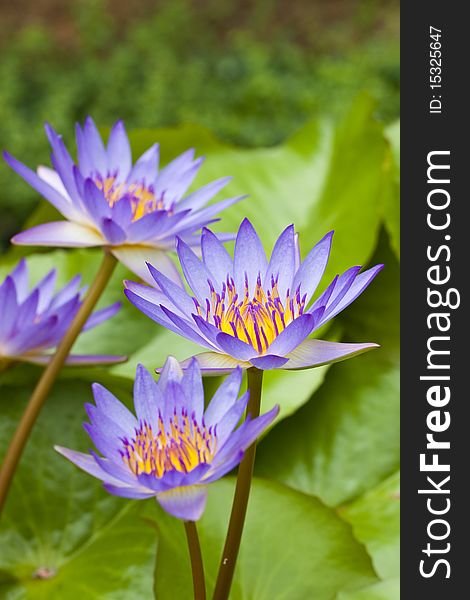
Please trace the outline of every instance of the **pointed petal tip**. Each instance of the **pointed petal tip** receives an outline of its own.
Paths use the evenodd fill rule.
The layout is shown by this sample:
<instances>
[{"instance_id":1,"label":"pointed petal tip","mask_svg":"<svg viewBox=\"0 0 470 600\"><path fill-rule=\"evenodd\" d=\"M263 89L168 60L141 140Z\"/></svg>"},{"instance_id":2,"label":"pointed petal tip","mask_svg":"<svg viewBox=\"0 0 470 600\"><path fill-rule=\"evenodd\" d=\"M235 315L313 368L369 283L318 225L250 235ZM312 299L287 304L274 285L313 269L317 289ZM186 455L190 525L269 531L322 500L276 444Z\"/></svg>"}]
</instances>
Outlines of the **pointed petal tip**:
<instances>
[{"instance_id":1,"label":"pointed petal tip","mask_svg":"<svg viewBox=\"0 0 470 600\"><path fill-rule=\"evenodd\" d=\"M143 372L147 372L147 370L143 364L141 363L137 363L136 368L136 376L142 373Z\"/></svg>"},{"instance_id":2,"label":"pointed petal tip","mask_svg":"<svg viewBox=\"0 0 470 600\"><path fill-rule=\"evenodd\" d=\"M125 129L125 125L123 120L122 118L118 118L114 123L112 127L115 128L119 127Z\"/></svg>"},{"instance_id":3,"label":"pointed petal tip","mask_svg":"<svg viewBox=\"0 0 470 600\"><path fill-rule=\"evenodd\" d=\"M8 164L11 166L10 163L11 159L13 159L13 156L5 149L3 149L2 152L2 156L7 163Z\"/></svg>"},{"instance_id":4,"label":"pointed petal tip","mask_svg":"<svg viewBox=\"0 0 470 600\"><path fill-rule=\"evenodd\" d=\"M253 230L255 231L255 229L248 217L244 217L242 221L241 222L239 229L246 227L248 227Z\"/></svg>"}]
</instances>

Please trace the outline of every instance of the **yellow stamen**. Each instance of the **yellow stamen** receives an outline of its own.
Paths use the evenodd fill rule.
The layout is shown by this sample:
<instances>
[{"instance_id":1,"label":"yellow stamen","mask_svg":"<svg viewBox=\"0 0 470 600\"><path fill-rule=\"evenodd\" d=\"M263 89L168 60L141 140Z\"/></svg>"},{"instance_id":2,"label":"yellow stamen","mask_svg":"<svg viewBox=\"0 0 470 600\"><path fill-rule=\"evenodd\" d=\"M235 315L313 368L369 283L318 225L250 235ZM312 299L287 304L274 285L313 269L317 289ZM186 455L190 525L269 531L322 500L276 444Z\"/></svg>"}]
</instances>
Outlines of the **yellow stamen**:
<instances>
[{"instance_id":1,"label":"yellow stamen","mask_svg":"<svg viewBox=\"0 0 470 600\"><path fill-rule=\"evenodd\" d=\"M112 207L119 201L125 198L130 202L132 209L132 220L135 221L148 214L160 210L167 210L171 214L173 210L165 205L163 195L159 198L156 197L152 186L148 186L143 183L136 183L128 184L123 182L117 184L115 175L109 175L105 178L99 177L95 178L95 183L99 189L103 191L105 197L109 205Z\"/></svg>"},{"instance_id":2,"label":"yellow stamen","mask_svg":"<svg viewBox=\"0 0 470 600\"><path fill-rule=\"evenodd\" d=\"M233 279L227 279L220 294L215 291L211 284L211 295L206 301L206 314L196 300L197 313L222 331L239 339L249 344L262 355L276 338L293 320L302 315L305 305L305 296L301 297L299 287L291 298L289 289L282 301L279 294L277 280L271 279L270 288L266 292L258 275L253 297L250 296L246 280L242 299L237 292Z\"/></svg>"},{"instance_id":3,"label":"yellow stamen","mask_svg":"<svg viewBox=\"0 0 470 600\"><path fill-rule=\"evenodd\" d=\"M176 470L180 472L188 473L202 463L209 463L215 454L216 446L216 436L212 428L206 429L204 425L199 425L194 418L183 411L179 416L175 413L170 421L166 432L161 415L159 419L159 429L156 433L148 423L141 423L133 439L122 440L124 445L121 453L124 463L137 475L142 473L153 474L160 479L167 471Z\"/></svg>"}]
</instances>

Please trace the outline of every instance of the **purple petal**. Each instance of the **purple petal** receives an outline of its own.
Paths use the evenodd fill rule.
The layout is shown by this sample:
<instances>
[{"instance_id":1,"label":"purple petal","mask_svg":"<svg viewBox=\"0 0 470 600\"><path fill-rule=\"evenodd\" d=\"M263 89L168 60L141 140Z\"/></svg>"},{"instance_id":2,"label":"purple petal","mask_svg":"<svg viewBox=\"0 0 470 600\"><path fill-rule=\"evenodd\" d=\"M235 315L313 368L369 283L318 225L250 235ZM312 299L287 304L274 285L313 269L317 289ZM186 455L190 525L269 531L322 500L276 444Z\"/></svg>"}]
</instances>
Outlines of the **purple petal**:
<instances>
[{"instance_id":1,"label":"purple petal","mask_svg":"<svg viewBox=\"0 0 470 600\"><path fill-rule=\"evenodd\" d=\"M183 172L190 168L193 162L194 153L194 149L189 149L169 163L161 170L156 181L155 188L155 194L158 196L162 195L174 182L180 175Z\"/></svg>"},{"instance_id":2,"label":"purple petal","mask_svg":"<svg viewBox=\"0 0 470 600\"><path fill-rule=\"evenodd\" d=\"M21 331L24 327L28 326L33 325L37 315L37 308L39 300L39 291L35 289L18 308L16 319L15 327L17 331ZM0 324L0 330L1 328L1 322ZM1 306L1 300L0 303Z\"/></svg>"},{"instance_id":3,"label":"purple petal","mask_svg":"<svg viewBox=\"0 0 470 600\"><path fill-rule=\"evenodd\" d=\"M102 434L109 439L116 440L114 439L120 440L128 435L130 432L126 431L125 427L125 423L115 422L108 413L101 409L97 402L96 406L90 403L86 403L84 406L91 423L92 428L101 435ZM106 451L101 453L106 455Z\"/></svg>"},{"instance_id":4,"label":"purple petal","mask_svg":"<svg viewBox=\"0 0 470 600\"><path fill-rule=\"evenodd\" d=\"M110 218L103 218L100 223L100 227L103 234L107 241L114 245L118 245L122 243L126 240L126 234L124 230L116 223Z\"/></svg>"},{"instance_id":5,"label":"purple petal","mask_svg":"<svg viewBox=\"0 0 470 600\"><path fill-rule=\"evenodd\" d=\"M245 369L250 368L250 362L239 361L225 354L214 352L203 352L195 356L203 376L221 376L230 374L238 367ZM180 367L184 370L188 367L191 358L180 363ZM155 370L159 372L160 368Z\"/></svg>"},{"instance_id":6,"label":"purple petal","mask_svg":"<svg viewBox=\"0 0 470 600\"><path fill-rule=\"evenodd\" d=\"M108 169L107 158L105 148L102 139L96 126L92 118L88 116L85 121L83 129L83 135L78 146L78 155L80 166L81 166L82 161L90 161L94 172L106 174Z\"/></svg>"},{"instance_id":7,"label":"purple petal","mask_svg":"<svg viewBox=\"0 0 470 600\"><path fill-rule=\"evenodd\" d=\"M369 350L379 347L376 343L341 343L316 340L306 340L289 355L289 360L283 368L286 369L302 369L316 367L323 365L341 361L363 353Z\"/></svg>"},{"instance_id":8,"label":"purple petal","mask_svg":"<svg viewBox=\"0 0 470 600\"><path fill-rule=\"evenodd\" d=\"M199 483L203 476L206 474L210 467L207 463L201 463L188 473L181 472L176 470L170 470L165 472L161 479L167 490L178 488L185 486L189 486L195 483Z\"/></svg>"},{"instance_id":9,"label":"purple petal","mask_svg":"<svg viewBox=\"0 0 470 600\"><path fill-rule=\"evenodd\" d=\"M136 376L134 386L134 404L137 417L140 421L144 421L150 425L154 431L158 431L159 426L158 421L159 410L163 413L165 399L160 388L150 374L143 365L139 364L136 371Z\"/></svg>"},{"instance_id":10,"label":"purple petal","mask_svg":"<svg viewBox=\"0 0 470 600\"><path fill-rule=\"evenodd\" d=\"M162 412L163 416L163 420L166 426L174 415L180 415L187 406L187 400L184 391L180 382L172 381L168 381L164 388L164 404Z\"/></svg>"},{"instance_id":11,"label":"purple petal","mask_svg":"<svg viewBox=\"0 0 470 600\"><path fill-rule=\"evenodd\" d=\"M229 458L229 460L223 461L218 463L216 467L213 466L205 478L203 479L204 483L210 483L219 479L236 467L240 463L243 458L244 454L244 450L239 450L238 452L234 452Z\"/></svg>"},{"instance_id":12,"label":"purple petal","mask_svg":"<svg viewBox=\"0 0 470 600\"><path fill-rule=\"evenodd\" d=\"M188 245L181 240L177 238L177 252L186 279L201 305L205 305L205 299L210 296L210 292L209 281L213 282L215 278L211 272L207 268L198 258Z\"/></svg>"},{"instance_id":13,"label":"purple petal","mask_svg":"<svg viewBox=\"0 0 470 600\"><path fill-rule=\"evenodd\" d=\"M181 286L176 284L162 273L156 269L151 264L147 264L150 273L157 284L171 302L173 304L181 311L183 315L189 315L193 313L195 309L194 301L191 298Z\"/></svg>"},{"instance_id":14,"label":"purple petal","mask_svg":"<svg viewBox=\"0 0 470 600\"><path fill-rule=\"evenodd\" d=\"M268 264L263 246L255 230L249 220L245 218L239 228L235 244L234 255L234 276L236 288L239 294L242 294L245 286L245 279L248 279L250 297L253 297L258 277L262 280L266 272Z\"/></svg>"},{"instance_id":15,"label":"purple petal","mask_svg":"<svg viewBox=\"0 0 470 600\"><path fill-rule=\"evenodd\" d=\"M163 391L170 382L175 382L179 383L182 381L183 373L179 363L174 357L168 356L162 369L161 368L161 372L158 385Z\"/></svg>"},{"instance_id":16,"label":"purple petal","mask_svg":"<svg viewBox=\"0 0 470 600\"><path fill-rule=\"evenodd\" d=\"M189 195L180 202L179 201L177 210L182 210L186 209L197 210L203 206L225 186L233 177L225 177L212 182L200 188Z\"/></svg>"},{"instance_id":17,"label":"purple petal","mask_svg":"<svg viewBox=\"0 0 470 600\"><path fill-rule=\"evenodd\" d=\"M214 459L212 464L214 469L218 468L224 461L229 461L242 450L246 450L261 434L269 426L279 413L279 406L277 405L268 412L254 419L247 418L243 424L230 436L225 444L221 446Z\"/></svg>"},{"instance_id":18,"label":"purple petal","mask_svg":"<svg viewBox=\"0 0 470 600\"><path fill-rule=\"evenodd\" d=\"M216 425L216 432L218 444L222 445L224 444L239 422L246 408L249 397L249 392L247 392L233 404Z\"/></svg>"},{"instance_id":19,"label":"purple petal","mask_svg":"<svg viewBox=\"0 0 470 600\"><path fill-rule=\"evenodd\" d=\"M191 164L189 168L184 171L181 171L170 185L170 181L163 190L165 201L170 205L178 203L194 180L204 159L203 158L199 158ZM162 169L161 177L158 178L157 185L157 190L161 189L162 182L164 173Z\"/></svg>"},{"instance_id":20,"label":"purple petal","mask_svg":"<svg viewBox=\"0 0 470 600\"><path fill-rule=\"evenodd\" d=\"M40 179L57 191L61 195L72 205L72 201L68 193L60 176L54 169L47 167L43 165L39 165L36 170L36 172Z\"/></svg>"},{"instance_id":21,"label":"purple petal","mask_svg":"<svg viewBox=\"0 0 470 600\"><path fill-rule=\"evenodd\" d=\"M178 231L183 228L186 228L189 211L183 211L172 214L165 210L157 211L161 215L158 221L151 226L147 226L148 230L145 235L145 238L153 242L158 242L158 246L164 247L169 249L174 250L175 246L175 236ZM143 217L135 222L136 225L145 219L145 217ZM150 214L157 214L157 212Z\"/></svg>"},{"instance_id":22,"label":"purple petal","mask_svg":"<svg viewBox=\"0 0 470 600\"><path fill-rule=\"evenodd\" d=\"M77 150L79 169L80 172L83 177L90 177L96 175L96 170L91 154L88 153L84 133L80 124L76 123L75 129Z\"/></svg>"},{"instance_id":23,"label":"purple petal","mask_svg":"<svg viewBox=\"0 0 470 600\"><path fill-rule=\"evenodd\" d=\"M28 270L26 261L23 257L18 263L10 275L15 285L18 303L24 302L29 293Z\"/></svg>"},{"instance_id":24,"label":"purple petal","mask_svg":"<svg viewBox=\"0 0 470 600\"><path fill-rule=\"evenodd\" d=\"M107 473L99 466L92 456L63 447L55 445L54 448L57 452L69 460L82 470L99 479L111 483L118 484L121 482Z\"/></svg>"},{"instance_id":25,"label":"purple petal","mask_svg":"<svg viewBox=\"0 0 470 600\"><path fill-rule=\"evenodd\" d=\"M52 316L36 324L34 327L26 328L19 332L9 343L9 348L16 356L35 349L48 346L50 341L58 322L57 316Z\"/></svg>"},{"instance_id":26,"label":"purple petal","mask_svg":"<svg viewBox=\"0 0 470 600\"><path fill-rule=\"evenodd\" d=\"M295 292L300 285L302 297L306 293L306 302L307 304L317 288L321 280L328 262L333 234L332 230L321 239L309 253L296 273L294 278L292 291Z\"/></svg>"},{"instance_id":27,"label":"purple petal","mask_svg":"<svg viewBox=\"0 0 470 600\"><path fill-rule=\"evenodd\" d=\"M113 317L117 313L121 307L121 302L117 302L109 306L94 312L89 318L82 329L82 331L88 330Z\"/></svg>"},{"instance_id":28,"label":"purple petal","mask_svg":"<svg viewBox=\"0 0 470 600\"><path fill-rule=\"evenodd\" d=\"M164 510L173 516L188 521L197 521L202 515L205 508L207 496L207 490L206 486L200 485L191 485L193 486L181 487L157 494L157 500Z\"/></svg>"},{"instance_id":29,"label":"purple petal","mask_svg":"<svg viewBox=\"0 0 470 600\"><path fill-rule=\"evenodd\" d=\"M212 282L217 289L222 288L221 284L227 280L227 277L233 277L233 261L225 248L216 235L206 228L202 229L201 244L203 261L210 272L213 274L216 281Z\"/></svg>"},{"instance_id":30,"label":"purple petal","mask_svg":"<svg viewBox=\"0 0 470 600\"><path fill-rule=\"evenodd\" d=\"M120 456L118 458L118 462L114 462L108 459L103 458L98 455L94 451L90 450L90 452L97 464L109 475L113 478L115 478L119 485L131 486L135 488L139 487L139 482L138 478L122 460Z\"/></svg>"},{"instance_id":31,"label":"purple petal","mask_svg":"<svg viewBox=\"0 0 470 600\"><path fill-rule=\"evenodd\" d=\"M127 197L123 197L113 204L111 211L111 217L118 225L127 230L131 223L133 218L132 206Z\"/></svg>"},{"instance_id":32,"label":"purple petal","mask_svg":"<svg viewBox=\"0 0 470 600\"><path fill-rule=\"evenodd\" d=\"M185 234L200 228L209 224L221 220L218 218L212 218L218 215L227 208L237 203L247 197L245 195L235 197L226 199L211 205L199 211L191 212L189 216L183 221L179 229L178 235L181 237Z\"/></svg>"},{"instance_id":33,"label":"purple petal","mask_svg":"<svg viewBox=\"0 0 470 600\"><path fill-rule=\"evenodd\" d=\"M113 421L95 406L90 404L85 404L85 408L92 424L84 422L83 426L97 449L102 455L113 460L119 456L119 452L122 448L122 439L126 438L130 432L125 431L121 426Z\"/></svg>"},{"instance_id":34,"label":"purple petal","mask_svg":"<svg viewBox=\"0 0 470 600\"><path fill-rule=\"evenodd\" d=\"M295 266L294 268L296 274L300 268L301 262L300 248L299 241L299 237L298 233L295 233L294 237L295 251ZM294 285L294 290L296 289Z\"/></svg>"},{"instance_id":35,"label":"purple petal","mask_svg":"<svg viewBox=\"0 0 470 600\"><path fill-rule=\"evenodd\" d=\"M319 326L332 318L347 307L350 304L361 294L372 281L379 272L383 269L384 265L380 264L372 268L357 276L345 295L344 296L333 311L324 316L318 325Z\"/></svg>"},{"instance_id":36,"label":"purple petal","mask_svg":"<svg viewBox=\"0 0 470 600\"><path fill-rule=\"evenodd\" d=\"M15 244L22 245L52 246L67 247L82 247L99 246L104 244L104 240L97 232L76 223L65 221L59 221L42 224L22 232L14 236L11 241Z\"/></svg>"},{"instance_id":37,"label":"purple petal","mask_svg":"<svg viewBox=\"0 0 470 600\"><path fill-rule=\"evenodd\" d=\"M157 306L162 304L166 305L176 312L179 310L174 306L166 295L160 290L145 284L138 283L128 280L124 280L125 289L129 290L140 297Z\"/></svg>"},{"instance_id":38,"label":"purple petal","mask_svg":"<svg viewBox=\"0 0 470 600\"><path fill-rule=\"evenodd\" d=\"M183 390L188 402L188 412L190 415L194 412L197 421L200 421L204 411L204 390L202 380L201 372L196 359L193 358L188 367L184 372L181 382Z\"/></svg>"},{"instance_id":39,"label":"purple petal","mask_svg":"<svg viewBox=\"0 0 470 600\"><path fill-rule=\"evenodd\" d=\"M125 289L124 293L130 302L140 310L144 314L156 322L179 335L183 335L181 331L163 311L161 307L155 305L151 302L143 298L129 289ZM194 331L194 336L188 338L198 343L198 336Z\"/></svg>"},{"instance_id":40,"label":"purple petal","mask_svg":"<svg viewBox=\"0 0 470 600\"><path fill-rule=\"evenodd\" d=\"M7 339L14 327L18 311L17 296L15 284L11 276L8 275L0 287L0 312L1 316L0 323L0 339Z\"/></svg>"},{"instance_id":41,"label":"purple petal","mask_svg":"<svg viewBox=\"0 0 470 600\"><path fill-rule=\"evenodd\" d=\"M69 153L65 145L61 136L57 134L51 126L46 123L45 127L45 131L52 148L51 159L52 165L59 176L73 205L77 208L81 207L81 203L76 183L74 172L74 162Z\"/></svg>"},{"instance_id":42,"label":"purple petal","mask_svg":"<svg viewBox=\"0 0 470 600\"><path fill-rule=\"evenodd\" d=\"M231 356L239 360L247 361L258 355L252 346L224 332L217 335L217 343L222 350Z\"/></svg>"},{"instance_id":43,"label":"purple petal","mask_svg":"<svg viewBox=\"0 0 470 600\"><path fill-rule=\"evenodd\" d=\"M252 365L261 370L266 370L277 369L281 368L288 362L288 358L283 357L270 354L250 359L250 362Z\"/></svg>"},{"instance_id":44,"label":"purple petal","mask_svg":"<svg viewBox=\"0 0 470 600\"><path fill-rule=\"evenodd\" d=\"M73 297L77 295L81 282L81 275L76 275L52 298L49 307L49 309L57 308L70 301Z\"/></svg>"},{"instance_id":45,"label":"purple petal","mask_svg":"<svg viewBox=\"0 0 470 600\"><path fill-rule=\"evenodd\" d=\"M147 491L143 491L144 488L139 488L119 486L106 483L104 483L104 487L110 494L121 497L131 499L147 499L156 496L154 492Z\"/></svg>"},{"instance_id":46,"label":"purple petal","mask_svg":"<svg viewBox=\"0 0 470 600\"><path fill-rule=\"evenodd\" d=\"M134 415L110 392L100 384L94 383L92 386L93 395L97 407L113 421L119 424L121 428L130 432L134 430L134 428L138 427L138 422Z\"/></svg>"},{"instance_id":47,"label":"purple petal","mask_svg":"<svg viewBox=\"0 0 470 600\"><path fill-rule=\"evenodd\" d=\"M100 364L118 364L128 360L128 356L110 355L69 355L64 363L70 366L94 366ZM29 353L18 357L17 360L27 363L42 365L48 365L54 354Z\"/></svg>"},{"instance_id":48,"label":"purple petal","mask_svg":"<svg viewBox=\"0 0 470 600\"><path fill-rule=\"evenodd\" d=\"M330 297L325 307L324 317L325 321L328 314L331 314L349 290L361 268L360 266L356 266L349 269L339 277L336 280ZM318 301L313 304L311 311L318 305Z\"/></svg>"},{"instance_id":49,"label":"purple petal","mask_svg":"<svg viewBox=\"0 0 470 600\"><path fill-rule=\"evenodd\" d=\"M157 478L154 473L140 473L137 477L138 482L141 486L150 490L156 495L157 492L162 492L166 491L173 486L168 485L166 474L169 472L167 471L161 478Z\"/></svg>"},{"instance_id":50,"label":"purple petal","mask_svg":"<svg viewBox=\"0 0 470 600\"><path fill-rule=\"evenodd\" d=\"M44 181L32 170L9 154L8 152L4 151L3 156L8 165L16 172L34 189L45 198L58 210L67 218L73 218L75 211L71 202L50 185Z\"/></svg>"},{"instance_id":51,"label":"purple petal","mask_svg":"<svg viewBox=\"0 0 470 600\"><path fill-rule=\"evenodd\" d=\"M155 144L147 150L136 162L127 178L127 183L143 183L150 184L154 182L158 174L159 154L159 144Z\"/></svg>"},{"instance_id":52,"label":"purple petal","mask_svg":"<svg viewBox=\"0 0 470 600\"><path fill-rule=\"evenodd\" d=\"M211 343L211 347L218 348L217 337L220 333L220 329L219 329L212 324L208 322L200 316L193 314L192 316L194 321L205 338Z\"/></svg>"},{"instance_id":53,"label":"purple petal","mask_svg":"<svg viewBox=\"0 0 470 600\"><path fill-rule=\"evenodd\" d=\"M201 345L212 349L213 345L207 340L200 336L195 330L193 324L189 322L185 319L180 317L162 304L160 307L163 312L171 321L177 327L179 334Z\"/></svg>"},{"instance_id":54,"label":"purple petal","mask_svg":"<svg viewBox=\"0 0 470 600\"><path fill-rule=\"evenodd\" d=\"M295 292L292 285L295 271L296 253L294 233L294 226L290 224L281 234L275 244L263 283L268 287L273 279L278 281L278 288L280 297L285 298L288 289L293 296Z\"/></svg>"},{"instance_id":55,"label":"purple petal","mask_svg":"<svg viewBox=\"0 0 470 600\"><path fill-rule=\"evenodd\" d=\"M118 120L113 126L110 133L107 146L108 168L111 172L117 172L117 180L120 182L126 180L132 166L132 158L130 144L122 120Z\"/></svg>"},{"instance_id":56,"label":"purple petal","mask_svg":"<svg viewBox=\"0 0 470 600\"><path fill-rule=\"evenodd\" d=\"M39 294L38 306L37 309L38 313L43 313L50 306L55 286L56 285L57 273L56 268L47 273L44 277L35 287L33 291L38 290Z\"/></svg>"},{"instance_id":57,"label":"purple petal","mask_svg":"<svg viewBox=\"0 0 470 600\"><path fill-rule=\"evenodd\" d=\"M111 215L111 209L104 195L103 191L99 189L92 179L87 178L84 183L83 203L91 218L98 223L103 219L110 219Z\"/></svg>"},{"instance_id":58,"label":"purple petal","mask_svg":"<svg viewBox=\"0 0 470 600\"><path fill-rule=\"evenodd\" d=\"M285 356L299 345L312 331L315 325L316 320L314 316L310 314L303 314L290 323L276 338L267 350L269 354L273 354L281 356Z\"/></svg>"},{"instance_id":59,"label":"purple petal","mask_svg":"<svg viewBox=\"0 0 470 600\"><path fill-rule=\"evenodd\" d=\"M213 396L204 414L204 420L207 427L217 424L227 412L235 403L239 393L242 381L243 373L240 367L236 366L234 371L227 377L226 377ZM196 356L193 360L197 360Z\"/></svg>"},{"instance_id":60,"label":"purple petal","mask_svg":"<svg viewBox=\"0 0 470 600\"><path fill-rule=\"evenodd\" d=\"M127 233L129 242L139 242L149 240L155 237L157 237L159 230L164 229L164 224L168 219L168 212L163 210L159 210L144 215L138 219L130 223L127 228Z\"/></svg>"}]
</instances>

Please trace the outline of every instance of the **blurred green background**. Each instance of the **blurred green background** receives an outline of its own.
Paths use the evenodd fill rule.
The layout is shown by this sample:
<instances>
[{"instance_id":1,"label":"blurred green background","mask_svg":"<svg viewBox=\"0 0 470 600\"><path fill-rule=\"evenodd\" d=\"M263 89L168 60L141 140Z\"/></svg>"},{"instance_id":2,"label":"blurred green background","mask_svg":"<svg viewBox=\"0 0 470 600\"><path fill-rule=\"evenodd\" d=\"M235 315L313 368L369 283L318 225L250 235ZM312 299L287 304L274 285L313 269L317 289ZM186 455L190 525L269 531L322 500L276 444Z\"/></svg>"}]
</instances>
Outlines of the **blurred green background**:
<instances>
[{"instance_id":1,"label":"blurred green background","mask_svg":"<svg viewBox=\"0 0 470 600\"><path fill-rule=\"evenodd\" d=\"M31 166L48 161L49 150L41 125L49 120L70 143L74 123L90 113L101 126L108 126L120 116L129 128L169 126L189 122L206 126L223 140L240 146L258 147L280 143L310 118L325 114L338 117L346 113L356 93L367 89L377 101L376 115L389 123L398 117L399 95L398 0L296 0L245 0L241 3L217 0L142 0L138 2L95 0L21 0L0 5L0 145ZM18 230L39 199L2 161L0 165L0 243L4 249L10 236Z\"/></svg>"}]
</instances>

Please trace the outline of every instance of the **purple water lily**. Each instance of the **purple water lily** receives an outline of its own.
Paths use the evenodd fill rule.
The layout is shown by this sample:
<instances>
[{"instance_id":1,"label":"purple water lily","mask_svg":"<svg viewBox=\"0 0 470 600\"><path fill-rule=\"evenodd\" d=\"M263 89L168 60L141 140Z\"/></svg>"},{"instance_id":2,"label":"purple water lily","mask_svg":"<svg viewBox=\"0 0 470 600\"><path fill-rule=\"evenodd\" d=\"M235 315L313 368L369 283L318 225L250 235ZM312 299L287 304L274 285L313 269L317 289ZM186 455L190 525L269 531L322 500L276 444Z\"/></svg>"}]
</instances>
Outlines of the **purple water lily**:
<instances>
[{"instance_id":1,"label":"purple water lily","mask_svg":"<svg viewBox=\"0 0 470 600\"><path fill-rule=\"evenodd\" d=\"M163 273L149 264L148 268L160 290L132 282L126 282L126 297L145 314L161 325L211 350L196 356L200 367L208 373L220 374L229 371L239 365L246 369L253 366L263 370L280 368L287 369L305 369L343 360L376 347L373 343L338 343L306 338L317 329L335 316L358 297L384 265L378 265L361 273L361 267L355 266L335 278L323 293L312 303L312 298L325 270L329 256L333 232L328 233L310 252L302 263L296 234L292 225L286 228L278 239L268 262L259 236L246 218L240 226L236 240L233 260L214 234L204 227L201 240L202 260L198 258L188 245L180 238L177 243L177 251L184 275L194 295L190 295L170 281Z\"/></svg>"},{"instance_id":2,"label":"purple water lily","mask_svg":"<svg viewBox=\"0 0 470 600\"><path fill-rule=\"evenodd\" d=\"M30 185L50 202L67 220L38 225L13 237L12 241L18 244L68 247L109 246L115 257L144 279L148 278L145 259L151 262L176 281L179 275L165 251L174 250L175 235L182 237L189 245L200 242L193 234L204 225L219 220L214 217L227 207L241 199L241 197L226 199L210 206L205 206L229 181L230 177L220 179L206 185L183 198L201 166L203 158L194 159L194 150L188 150L159 171L159 147L156 143L132 165L131 147L123 124L120 120L112 128L106 147L92 119L88 116L83 127L77 124L76 133L78 163L74 162L59 135L47 124L46 131L52 150L51 159L53 168L39 167L36 173L6 152L4 156L7 163Z\"/></svg>"},{"instance_id":3,"label":"purple water lily","mask_svg":"<svg viewBox=\"0 0 470 600\"><path fill-rule=\"evenodd\" d=\"M70 325L81 305L81 297L84 290L80 290L80 276L75 277L55 295L56 270L51 270L33 289L29 290L27 263L23 258L0 286L0 368L13 362L18 361L45 364L49 362L51 355L49 351L58 345ZM121 356L85 355L70 355L67 360L67 364L88 364L121 362L126 358ZM84 330L89 329L112 317L120 309L120 303L116 303L94 313L87 321Z\"/></svg>"},{"instance_id":4,"label":"purple water lily","mask_svg":"<svg viewBox=\"0 0 470 600\"><path fill-rule=\"evenodd\" d=\"M220 478L234 468L241 461L244 452L275 418L278 412L278 406L254 420L249 417L237 428L248 402L248 392L238 399L242 378L242 369L237 369L222 383L204 411L204 395L201 373L196 360L191 360L184 374L175 358L168 357L157 384L142 364L137 367L134 391L135 416L115 397L99 384L92 385L96 406L88 404L86 409L91 423L85 423L85 428L102 457L93 452L86 454L61 447L55 449L84 471L103 481L107 491L118 496L141 499L155 497L162 507L173 516L189 521L197 521L204 511L208 484Z\"/></svg>"}]
</instances>

